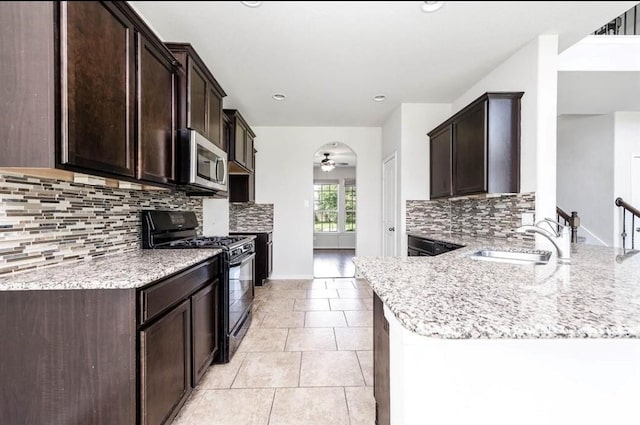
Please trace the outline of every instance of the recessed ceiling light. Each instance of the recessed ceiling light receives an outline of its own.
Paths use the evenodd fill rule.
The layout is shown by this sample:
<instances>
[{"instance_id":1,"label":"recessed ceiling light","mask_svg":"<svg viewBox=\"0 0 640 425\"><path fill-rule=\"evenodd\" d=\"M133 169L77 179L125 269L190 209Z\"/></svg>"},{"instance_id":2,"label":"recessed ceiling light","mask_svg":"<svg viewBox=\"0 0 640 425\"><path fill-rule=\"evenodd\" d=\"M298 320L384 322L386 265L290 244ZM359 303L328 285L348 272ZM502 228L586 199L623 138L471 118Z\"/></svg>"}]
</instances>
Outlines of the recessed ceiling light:
<instances>
[{"instance_id":1,"label":"recessed ceiling light","mask_svg":"<svg viewBox=\"0 0 640 425\"><path fill-rule=\"evenodd\" d=\"M384 95L377 95L373 97L373 101L378 102L384 102L382 101L386 100L386 96Z\"/></svg>"},{"instance_id":2,"label":"recessed ceiling light","mask_svg":"<svg viewBox=\"0 0 640 425\"><path fill-rule=\"evenodd\" d=\"M241 1L242 4L248 7L252 8L256 8L262 5L262 1Z\"/></svg>"},{"instance_id":3,"label":"recessed ceiling light","mask_svg":"<svg viewBox=\"0 0 640 425\"><path fill-rule=\"evenodd\" d=\"M422 7L423 12L425 12L429 13L437 11L443 7L444 5L444 1L424 1Z\"/></svg>"},{"instance_id":4,"label":"recessed ceiling light","mask_svg":"<svg viewBox=\"0 0 640 425\"><path fill-rule=\"evenodd\" d=\"M285 94L280 93L276 93L272 95L272 98L277 101L281 101L285 100L286 96Z\"/></svg>"}]
</instances>

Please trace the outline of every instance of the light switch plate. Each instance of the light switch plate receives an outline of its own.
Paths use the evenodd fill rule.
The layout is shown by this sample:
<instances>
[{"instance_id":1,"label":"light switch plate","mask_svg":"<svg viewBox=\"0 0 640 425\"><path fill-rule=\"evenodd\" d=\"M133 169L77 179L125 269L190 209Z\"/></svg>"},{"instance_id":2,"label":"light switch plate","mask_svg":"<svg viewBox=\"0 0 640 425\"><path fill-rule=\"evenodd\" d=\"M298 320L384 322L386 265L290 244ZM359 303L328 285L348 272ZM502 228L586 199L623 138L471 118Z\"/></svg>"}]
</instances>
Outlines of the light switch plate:
<instances>
[{"instance_id":1,"label":"light switch plate","mask_svg":"<svg viewBox=\"0 0 640 425\"><path fill-rule=\"evenodd\" d=\"M521 225L534 225L534 214L532 213L522 213L521 221Z\"/></svg>"}]
</instances>

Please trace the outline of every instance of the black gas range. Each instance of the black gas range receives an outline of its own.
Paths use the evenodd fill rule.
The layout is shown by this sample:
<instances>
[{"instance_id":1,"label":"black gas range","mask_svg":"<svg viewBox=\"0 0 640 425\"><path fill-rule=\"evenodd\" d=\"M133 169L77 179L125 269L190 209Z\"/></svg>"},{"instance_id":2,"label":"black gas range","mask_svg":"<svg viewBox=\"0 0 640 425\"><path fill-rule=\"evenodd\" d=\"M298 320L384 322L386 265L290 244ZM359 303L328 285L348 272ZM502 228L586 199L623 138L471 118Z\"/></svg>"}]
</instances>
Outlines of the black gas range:
<instances>
[{"instance_id":1,"label":"black gas range","mask_svg":"<svg viewBox=\"0 0 640 425\"><path fill-rule=\"evenodd\" d=\"M143 249L189 249L218 248L222 250L222 275L219 295L221 300L219 321L221 325L218 356L214 359L216 363L225 363L229 361L237 349L251 323L254 292L255 260L255 236L231 236L209 237L197 236L198 221L194 213L189 211L142 211Z\"/></svg>"}]
</instances>

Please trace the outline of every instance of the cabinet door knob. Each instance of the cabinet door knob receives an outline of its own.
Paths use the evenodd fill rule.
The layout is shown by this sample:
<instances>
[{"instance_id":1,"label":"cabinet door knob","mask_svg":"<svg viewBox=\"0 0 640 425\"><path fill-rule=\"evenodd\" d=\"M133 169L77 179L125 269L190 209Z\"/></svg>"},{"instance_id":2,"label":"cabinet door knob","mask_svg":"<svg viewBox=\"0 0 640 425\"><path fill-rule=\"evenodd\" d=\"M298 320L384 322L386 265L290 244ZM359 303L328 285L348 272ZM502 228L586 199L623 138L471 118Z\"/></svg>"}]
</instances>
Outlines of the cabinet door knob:
<instances>
[{"instance_id":1,"label":"cabinet door knob","mask_svg":"<svg viewBox=\"0 0 640 425\"><path fill-rule=\"evenodd\" d=\"M388 231L393 232L395 231L395 227L390 227L389 226Z\"/></svg>"}]
</instances>

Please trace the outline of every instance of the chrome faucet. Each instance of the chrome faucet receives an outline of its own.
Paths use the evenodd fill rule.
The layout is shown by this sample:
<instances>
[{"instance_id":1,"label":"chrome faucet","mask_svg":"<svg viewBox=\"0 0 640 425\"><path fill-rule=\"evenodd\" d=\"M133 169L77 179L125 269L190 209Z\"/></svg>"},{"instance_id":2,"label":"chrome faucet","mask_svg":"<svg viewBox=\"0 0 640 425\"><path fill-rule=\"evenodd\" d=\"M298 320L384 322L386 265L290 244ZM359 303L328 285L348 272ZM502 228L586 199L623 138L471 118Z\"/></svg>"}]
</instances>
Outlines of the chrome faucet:
<instances>
[{"instance_id":1,"label":"chrome faucet","mask_svg":"<svg viewBox=\"0 0 640 425\"><path fill-rule=\"evenodd\" d=\"M566 263L570 262L571 242L571 237L569 227L561 224L549 218L545 218L534 225L525 225L520 227L515 230L516 233L537 233L542 235L551 241L557 250L558 259ZM548 224L551 230L549 231L539 226L544 223ZM558 226L562 229L557 232L554 226Z\"/></svg>"}]
</instances>

